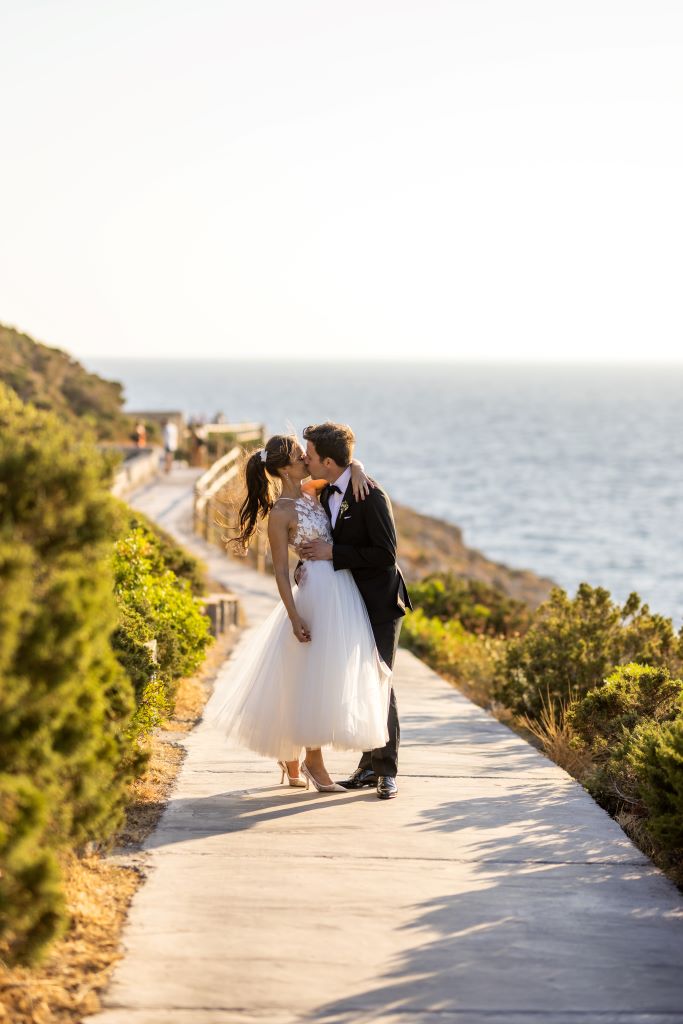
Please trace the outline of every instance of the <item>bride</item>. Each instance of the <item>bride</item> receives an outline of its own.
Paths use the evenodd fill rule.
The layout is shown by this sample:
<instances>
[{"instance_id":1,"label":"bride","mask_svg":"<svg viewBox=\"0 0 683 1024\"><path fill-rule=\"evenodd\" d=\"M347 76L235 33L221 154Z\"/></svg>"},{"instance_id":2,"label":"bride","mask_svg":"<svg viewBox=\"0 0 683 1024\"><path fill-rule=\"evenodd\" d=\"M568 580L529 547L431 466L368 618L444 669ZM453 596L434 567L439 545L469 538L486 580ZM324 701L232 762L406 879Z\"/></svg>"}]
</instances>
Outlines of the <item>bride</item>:
<instances>
[{"instance_id":1,"label":"bride","mask_svg":"<svg viewBox=\"0 0 683 1024\"><path fill-rule=\"evenodd\" d=\"M315 484L301 485L308 475L302 447L294 436L274 435L246 464L247 495L240 511L240 539L246 548L255 533L258 518L268 517L268 535L281 602L232 660L226 691L215 690L206 707L204 719L258 753L275 759L291 786L308 786L311 781L318 791L347 791L331 781L323 760L321 746L360 751L381 747L386 743L390 669L379 657L364 601L349 570L335 570L329 560L304 561L298 587L291 588L288 549L297 551L302 542L318 539L333 540L328 516L315 493ZM356 462L352 469L356 497L362 496L367 480ZM302 747L306 749L304 762L299 763ZM279 497L273 492L279 483Z\"/></svg>"}]
</instances>

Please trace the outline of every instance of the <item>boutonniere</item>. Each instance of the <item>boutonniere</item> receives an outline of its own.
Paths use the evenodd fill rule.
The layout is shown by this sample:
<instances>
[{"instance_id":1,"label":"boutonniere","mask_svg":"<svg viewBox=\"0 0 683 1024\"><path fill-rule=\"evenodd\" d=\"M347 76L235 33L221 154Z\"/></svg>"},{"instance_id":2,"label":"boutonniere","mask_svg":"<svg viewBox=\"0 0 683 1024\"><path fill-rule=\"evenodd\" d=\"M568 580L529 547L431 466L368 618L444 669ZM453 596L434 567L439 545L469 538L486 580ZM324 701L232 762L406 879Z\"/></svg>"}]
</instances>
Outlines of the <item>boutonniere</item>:
<instances>
[{"instance_id":1,"label":"boutonniere","mask_svg":"<svg viewBox=\"0 0 683 1024\"><path fill-rule=\"evenodd\" d=\"M344 514L349 508L349 504L347 500L343 500L338 513L338 518L341 518Z\"/></svg>"}]
</instances>

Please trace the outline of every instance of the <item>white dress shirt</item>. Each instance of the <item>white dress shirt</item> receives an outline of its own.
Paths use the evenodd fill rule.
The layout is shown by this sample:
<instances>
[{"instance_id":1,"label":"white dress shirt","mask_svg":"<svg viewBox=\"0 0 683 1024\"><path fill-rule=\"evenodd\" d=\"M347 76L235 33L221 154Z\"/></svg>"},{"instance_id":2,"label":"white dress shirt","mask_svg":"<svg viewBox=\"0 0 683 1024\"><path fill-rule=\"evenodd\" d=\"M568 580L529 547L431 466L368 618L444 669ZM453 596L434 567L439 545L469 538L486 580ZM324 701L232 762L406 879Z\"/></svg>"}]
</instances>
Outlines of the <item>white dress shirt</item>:
<instances>
[{"instance_id":1,"label":"white dress shirt","mask_svg":"<svg viewBox=\"0 0 683 1024\"><path fill-rule=\"evenodd\" d=\"M334 492L329 496L328 505L330 512L332 528L335 527L342 501L351 478L351 468L350 466L345 469L337 480L331 482L340 488L341 493Z\"/></svg>"},{"instance_id":2,"label":"white dress shirt","mask_svg":"<svg viewBox=\"0 0 683 1024\"><path fill-rule=\"evenodd\" d=\"M164 446L168 452L177 450L178 442L178 431L177 426L173 421L169 421L163 428L163 436Z\"/></svg>"}]
</instances>

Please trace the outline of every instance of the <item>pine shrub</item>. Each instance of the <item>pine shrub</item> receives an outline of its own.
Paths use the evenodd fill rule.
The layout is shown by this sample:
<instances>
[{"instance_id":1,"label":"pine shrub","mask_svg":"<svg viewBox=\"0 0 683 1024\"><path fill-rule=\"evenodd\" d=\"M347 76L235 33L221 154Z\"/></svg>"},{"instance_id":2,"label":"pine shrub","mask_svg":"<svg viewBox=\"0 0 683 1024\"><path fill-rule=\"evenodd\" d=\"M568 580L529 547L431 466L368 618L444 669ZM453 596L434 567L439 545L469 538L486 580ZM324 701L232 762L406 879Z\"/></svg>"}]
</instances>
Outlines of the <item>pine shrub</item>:
<instances>
[{"instance_id":1,"label":"pine shrub","mask_svg":"<svg viewBox=\"0 0 683 1024\"><path fill-rule=\"evenodd\" d=\"M110 640L118 621L111 568L111 546L122 525L118 509L109 493L110 475L89 436L78 435L55 415L25 404L9 389L0 384L0 940L5 960L29 962L66 926L55 856L65 847L75 848L91 839L106 840L121 823L128 786L145 758L131 746L127 733L134 710L133 685L114 655Z\"/></svg>"},{"instance_id":2,"label":"pine shrub","mask_svg":"<svg viewBox=\"0 0 683 1024\"><path fill-rule=\"evenodd\" d=\"M410 591L412 602L415 608L420 608L429 618L436 617L445 623L456 618L468 632L501 637L524 632L528 627L531 615L530 609L522 602L511 598L498 588L482 581L462 578L452 573L440 573L428 576L418 583L411 584Z\"/></svg>"},{"instance_id":3,"label":"pine shrub","mask_svg":"<svg viewBox=\"0 0 683 1024\"><path fill-rule=\"evenodd\" d=\"M635 735L630 754L630 759L639 782L639 794L648 814L648 829L661 846L669 853L676 853L679 858L683 857L683 699L679 698L677 716L663 725L652 722L643 725Z\"/></svg>"},{"instance_id":4,"label":"pine shrub","mask_svg":"<svg viewBox=\"0 0 683 1024\"><path fill-rule=\"evenodd\" d=\"M541 712L545 695L552 700L560 702L582 696L601 683L616 666L633 662L654 666L668 666L674 673L680 668L683 639L675 633L670 619L651 613L647 605L642 605L638 594L632 594L622 607L613 602L607 590L582 583L573 599L558 587L553 590L549 599L537 609L531 626L525 636L510 640L507 646L504 666L495 688L497 699L519 713L536 717Z\"/></svg>"},{"instance_id":5,"label":"pine shrub","mask_svg":"<svg viewBox=\"0 0 683 1024\"><path fill-rule=\"evenodd\" d=\"M606 808L614 812L626 805L637 813L643 813L639 773L633 757L634 743L642 738L644 730L657 732L680 713L680 701L683 695L683 682L679 679L672 679L667 669L631 663L620 667L610 674L601 686L595 688L571 705L567 713L568 723L590 757L591 767L583 780L586 787Z\"/></svg>"}]
</instances>

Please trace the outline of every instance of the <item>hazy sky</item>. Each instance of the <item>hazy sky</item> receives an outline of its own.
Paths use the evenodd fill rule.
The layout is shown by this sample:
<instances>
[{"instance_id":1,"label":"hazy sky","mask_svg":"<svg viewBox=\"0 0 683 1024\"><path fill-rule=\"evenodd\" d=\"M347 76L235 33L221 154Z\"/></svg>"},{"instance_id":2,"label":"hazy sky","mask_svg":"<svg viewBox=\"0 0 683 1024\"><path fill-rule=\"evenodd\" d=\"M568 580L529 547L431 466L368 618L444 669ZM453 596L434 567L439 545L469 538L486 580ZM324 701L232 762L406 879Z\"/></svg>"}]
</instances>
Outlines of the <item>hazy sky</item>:
<instances>
[{"instance_id":1,"label":"hazy sky","mask_svg":"<svg viewBox=\"0 0 683 1024\"><path fill-rule=\"evenodd\" d=\"M683 0L361 0L117 1L0 0L2 147L0 202L0 319L79 356L244 356L532 359L683 359Z\"/></svg>"}]
</instances>

